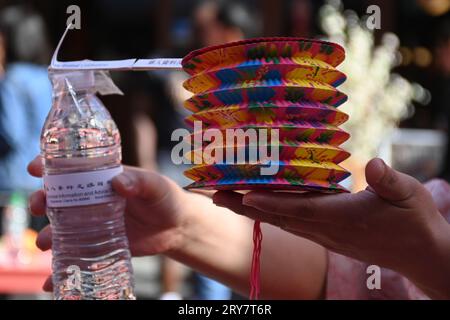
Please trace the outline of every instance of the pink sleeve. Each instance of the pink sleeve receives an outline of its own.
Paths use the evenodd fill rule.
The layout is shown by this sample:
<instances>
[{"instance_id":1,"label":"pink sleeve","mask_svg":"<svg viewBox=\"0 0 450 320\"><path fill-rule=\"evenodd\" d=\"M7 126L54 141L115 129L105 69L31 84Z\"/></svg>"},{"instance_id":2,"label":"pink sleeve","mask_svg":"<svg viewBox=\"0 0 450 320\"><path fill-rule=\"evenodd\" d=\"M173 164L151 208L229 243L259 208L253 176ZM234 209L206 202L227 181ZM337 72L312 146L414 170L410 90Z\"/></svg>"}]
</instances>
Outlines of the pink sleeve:
<instances>
[{"instance_id":1,"label":"pink sleeve","mask_svg":"<svg viewBox=\"0 0 450 320\"><path fill-rule=\"evenodd\" d=\"M409 280L397 273L389 269L381 268L381 289L368 289L366 282L370 275L366 272L368 264L359 261L339 254L328 251L328 268L327 281L326 298L334 300L346 299L353 300L386 299L402 300L417 299L428 299L428 297L424 294Z\"/></svg>"}]
</instances>

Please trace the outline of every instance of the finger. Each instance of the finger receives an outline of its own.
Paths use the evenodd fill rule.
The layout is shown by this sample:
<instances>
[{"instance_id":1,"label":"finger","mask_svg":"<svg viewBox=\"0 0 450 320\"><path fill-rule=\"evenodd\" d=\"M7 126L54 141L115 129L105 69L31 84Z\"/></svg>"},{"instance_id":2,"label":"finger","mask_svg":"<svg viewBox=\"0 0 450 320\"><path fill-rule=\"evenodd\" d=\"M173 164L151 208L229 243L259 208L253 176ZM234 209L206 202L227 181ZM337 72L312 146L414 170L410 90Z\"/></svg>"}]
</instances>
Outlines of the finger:
<instances>
[{"instance_id":1,"label":"finger","mask_svg":"<svg viewBox=\"0 0 450 320\"><path fill-rule=\"evenodd\" d=\"M42 289L47 292L52 292L53 288L52 281L52 279L50 275L49 277L47 277L43 285Z\"/></svg>"},{"instance_id":2,"label":"finger","mask_svg":"<svg viewBox=\"0 0 450 320\"><path fill-rule=\"evenodd\" d=\"M45 215L46 211L46 200L45 193L42 189L32 193L29 198L29 208L32 214L36 216L40 216Z\"/></svg>"},{"instance_id":3,"label":"finger","mask_svg":"<svg viewBox=\"0 0 450 320\"><path fill-rule=\"evenodd\" d=\"M221 207L225 207L238 214L246 216L254 220L258 220L264 222L270 223L278 226L278 221L272 219L271 221L272 216L251 207L245 206L242 203L242 199L243 195L239 193L231 191L217 191L213 196L213 201L216 205Z\"/></svg>"},{"instance_id":4,"label":"finger","mask_svg":"<svg viewBox=\"0 0 450 320\"><path fill-rule=\"evenodd\" d=\"M417 180L410 176L399 172L387 166L383 160L378 158L370 160L366 166L365 173L367 182L369 185L375 192L378 196L392 203L396 203L400 205L405 202L414 198L414 196L420 194L419 190L423 190L422 185Z\"/></svg>"},{"instance_id":5,"label":"finger","mask_svg":"<svg viewBox=\"0 0 450 320\"><path fill-rule=\"evenodd\" d=\"M37 156L29 163L27 169L30 174L35 177L42 177L43 173L43 167L42 158L41 156Z\"/></svg>"},{"instance_id":6,"label":"finger","mask_svg":"<svg viewBox=\"0 0 450 320\"><path fill-rule=\"evenodd\" d=\"M36 240L36 245L40 250L45 251L50 249L52 244L51 237L51 229L50 225L48 225L45 227L40 231Z\"/></svg>"},{"instance_id":7,"label":"finger","mask_svg":"<svg viewBox=\"0 0 450 320\"><path fill-rule=\"evenodd\" d=\"M264 223L268 223L281 228L286 231L298 236L305 238L338 252L342 252L343 243L342 238L342 234L347 232L333 224L313 221L307 221L296 218L264 212L251 207L243 206L241 201L244 196L241 194L229 191L220 191L213 195L213 200L217 205L226 207L237 213L254 220L258 220Z\"/></svg>"},{"instance_id":8,"label":"finger","mask_svg":"<svg viewBox=\"0 0 450 320\"><path fill-rule=\"evenodd\" d=\"M238 202L242 200L243 195L237 192L233 191L218 191L213 194L212 199L215 204L221 206L219 205L224 204L229 201L235 203L233 202Z\"/></svg>"},{"instance_id":9,"label":"finger","mask_svg":"<svg viewBox=\"0 0 450 320\"><path fill-rule=\"evenodd\" d=\"M322 233L331 231L329 226L325 223L301 220L297 218L275 214L268 213L242 204L243 195L235 192L227 191L219 191L213 196L213 200L216 205L226 207L238 214L243 215L253 220L256 220L274 225L284 229L294 230L312 233Z\"/></svg>"},{"instance_id":10,"label":"finger","mask_svg":"<svg viewBox=\"0 0 450 320\"><path fill-rule=\"evenodd\" d=\"M126 198L134 197L138 197L145 201L156 202L161 200L170 192L173 187L173 183L158 173L134 168L126 168L126 170L112 180L113 187L118 194Z\"/></svg>"},{"instance_id":11,"label":"finger","mask_svg":"<svg viewBox=\"0 0 450 320\"><path fill-rule=\"evenodd\" d=\"M255 191L245 194L242 201L244 205L253 207L257 209L268 213L280 215L288 217L292 217L304 220L329 222L336 223L345 223L351 219L355 201L357 200L354 195L348 194L336 194L332 195L316 194L304 194L281 192L270 192Z\"/></svg>"},{"instance_id":12,"label":"finger","mask_svg":"<svg viewBox=\"0 0 450 320\"><path fill-rule=\"evenodd\" d=\"M221 207L225 207L239 214L243 215L242 197L243 195L239 193L232 191L219 191L215 193L214 192L212 199L214 204Z\"/></svg>"}]
</instances>

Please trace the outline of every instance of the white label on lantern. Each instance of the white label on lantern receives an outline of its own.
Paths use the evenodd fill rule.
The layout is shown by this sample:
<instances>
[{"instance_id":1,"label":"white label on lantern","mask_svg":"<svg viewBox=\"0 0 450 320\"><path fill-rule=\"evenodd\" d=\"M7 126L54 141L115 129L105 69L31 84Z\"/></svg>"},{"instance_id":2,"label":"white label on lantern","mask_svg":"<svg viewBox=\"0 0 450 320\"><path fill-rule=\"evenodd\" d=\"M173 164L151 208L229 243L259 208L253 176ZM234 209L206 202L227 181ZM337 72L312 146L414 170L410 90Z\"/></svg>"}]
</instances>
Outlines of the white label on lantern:
<instances>
[{"instance_id":1,"label":"white label on lantern","mask_svg":"<svg viewBox=\"0 0 450 320\"><path fill-rule=\"evenodd\" d=\"M119 196L113 191L111 184L112 179L123 171L123 166L103 170L75 173L56 175L50 175L44 176L44 189L46 193L47 206L52 208L59 207L67 207L89 205L104 203L117 200Z\"/></svg>"}]
</instances>

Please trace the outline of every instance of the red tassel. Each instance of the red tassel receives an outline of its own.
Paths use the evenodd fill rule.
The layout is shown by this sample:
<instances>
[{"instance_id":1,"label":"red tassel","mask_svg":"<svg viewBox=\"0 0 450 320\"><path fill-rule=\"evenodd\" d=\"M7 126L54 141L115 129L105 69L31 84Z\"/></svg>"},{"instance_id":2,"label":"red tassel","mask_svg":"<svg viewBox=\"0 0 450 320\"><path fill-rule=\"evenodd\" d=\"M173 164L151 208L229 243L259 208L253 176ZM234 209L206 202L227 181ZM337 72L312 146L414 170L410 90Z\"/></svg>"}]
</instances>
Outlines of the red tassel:
<instances>
[{"instance_id":1,"label":"red tassel","mask_svg":"<svg viewBox=\"0 0 450 320\"><path fill-rule=\"evenodd\" d=\"M250 300L257 300L259 296L260 292L260 259L262 239L262 233L260 225L260 221L255 221L253 231L253 253L251 270L250 279L250 284L251 288L250 293Z\"/></svg>"}]
</instances>

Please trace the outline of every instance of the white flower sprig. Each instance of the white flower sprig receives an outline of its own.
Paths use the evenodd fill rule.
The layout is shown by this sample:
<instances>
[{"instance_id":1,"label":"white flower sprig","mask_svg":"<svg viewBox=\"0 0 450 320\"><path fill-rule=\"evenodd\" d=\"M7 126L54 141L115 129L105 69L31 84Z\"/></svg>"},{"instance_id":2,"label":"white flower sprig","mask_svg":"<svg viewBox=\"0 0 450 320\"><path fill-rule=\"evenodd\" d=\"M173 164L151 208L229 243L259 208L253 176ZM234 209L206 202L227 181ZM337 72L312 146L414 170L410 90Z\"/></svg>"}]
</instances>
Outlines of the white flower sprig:
<instances>
[{"instance_id":1,"label":"white flower sprig","mask_svg":"<svg viewBox=\"0 0 450 320\"><path fill-rule=\"evenodd\" d=\"M320 23L329 40L340 44L346 49L346 58L339 69L347 75L347 81L340 87L350 98L340 109L349 114L350 118L342 127L351 134L351 139L343 146L361 161L366 161L377 155L380 145L392 132L397 126L400 120L406 116L414 96L414 85L398 75L390 73L397 62L399 41L396 35L391 33L384 34L380 45L375 46L373 32L364 26L364 22L353 12L343 12L340 1L331 0L320 9Z\"/></svg>"}]
</instances>

